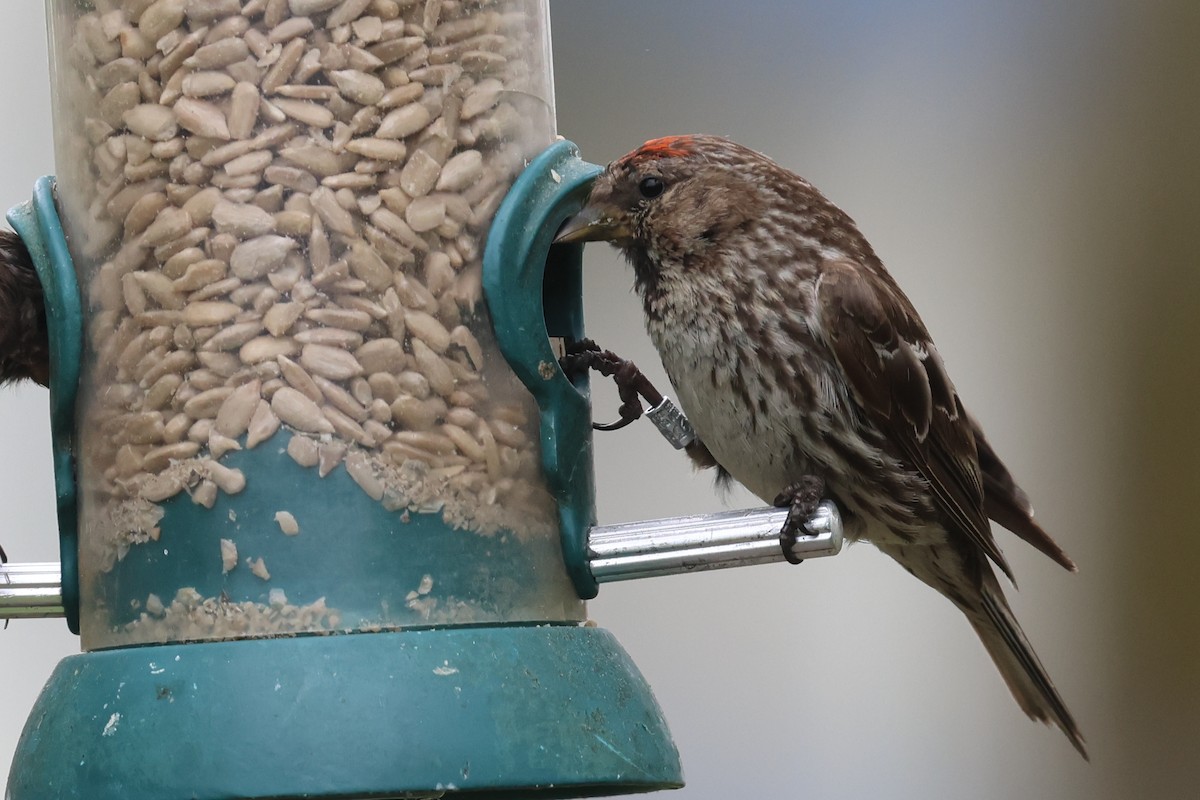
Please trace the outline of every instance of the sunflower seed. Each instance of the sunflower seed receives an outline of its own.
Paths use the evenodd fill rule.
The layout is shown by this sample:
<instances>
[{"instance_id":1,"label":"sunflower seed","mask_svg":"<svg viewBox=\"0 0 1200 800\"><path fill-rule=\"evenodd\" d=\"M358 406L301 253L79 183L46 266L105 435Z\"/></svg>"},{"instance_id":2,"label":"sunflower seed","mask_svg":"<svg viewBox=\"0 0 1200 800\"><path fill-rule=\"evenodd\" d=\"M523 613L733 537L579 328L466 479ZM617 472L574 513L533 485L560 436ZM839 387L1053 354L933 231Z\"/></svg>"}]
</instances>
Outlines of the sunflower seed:
<instances>
[{"instance_id":1,"label":"sunflower seed","mask_svg":"<svg viewBox=\"0 0 1200 800\"><path fill-rule=\"evenodd\" d=\"M257 186L257 178L272 161L272 154L267 151L246 152L248 153L232 158L224 164L224 173L235 178L247 176L255 176L253 184Z\"/></svg>"},{"instance_id":2,"label":"sunflower seed","mask_svg":"<svg viewBox=\"0 0 1200 800\"><path fill-rule=\"evenodd\" d=\"M165 501L182 491L184 487L182 480L176 476L168 473L159 475L146 475L145 479L141 481L138 495L142 498L151 502L158 503Z\"/></svg>"},{"instance_id":3,"label":"sunflower seed","mask_svg":"<svg viewBox=\"0 0 1200 800\"><path fill-rule=\"evenodd\" d=\"M231 387L220 386L200 392L185 403L182 410L193 420L214 417L221 406L234 391Z\"/></svg>"},{"instance_id":4,"label":"sunflower seed","mask_svg":"<svg viewBox=\"0 0 1200 800\"><path fill-rule=\"evenodd\" d=\"M236 82L228 73L215 71L200 71L186 74L182 80L182 91L185 96L196 98L200 98L223 94L233 89Z\"/></svg>"},{"instance_id":5,"label":"sunflower seed","mask_svg":"<svg viewBox=\"0 0 1200 800\"><path fill-rule=\"evenodd\" d=\"M223 435L214 430L210 430L207 442L207 446L210 456L216 460L228 452L242 450L241 446L236 440Z\"/></svg>"},{"instance_id":6,"label":"sunflower seed","mask_svg":"<svg viewBox=\"0 0 1200 800\"><path fill-rule=\"evenodd\" d=\"M446 218L446 209L444 201L432 196L418 196L405 208L405 220L416 233L424 233L438 228Z\"/></svg>"},{"instance_id":7,"label":"sunflower seed","mask_svg":"<svg viewBox=\"0 0 1200 800\"><path fill-rule=\"evenodd\" d=\"M403 369L406 362L406 358L402 344L397 340L389 338L380 338L365 343L355 351L355 355L364 370L369 373L383 373L394 374L398 373Z\"/></svg>"},{"instance_id":8,"label":"sunflower seed","mask_svg":"<svg viewBox=\"0 0 1200 800\"><path fill-rule=\"evenodd\" d=\"M220 199L214 206L212 213L212 221L217 231L232 234L240 239L245 239L274 233L276 222L275 217L264 209L252 204L235 203ZM287 253L291 248L287 248L282 252ZM246 275L238 275L245 279Z\"/></svg>"},{"instance_id":9,"label":"sunflower seed","mask_svg":"<svg viewBox=\"0 0 1200 800\"><path fill-rule=\"evenodd\" d=\"M464 429L451 423L447 423L441 426L441 432L453 441L458 451L473 461L483 463L486 457L486 452L484 447Z\"/></svg>"},{"instance_id":10,"label":"sunflower seed","mask_svg":"<svg viewBox=\"0 0 1200 800\"><path fill-rule=\"evenodd\" d=\"M420 103L414 102L391 111L383 117L376 131L376 136L385 139L402 139L412 135L426 127L432 120L432 116L426 107Z\"/></svg>"},{"instance_id":11,"label":"sunflower seed","mask_svg":"<svg viewBox=\"0 0 1200 800\"><path fill-rule=\"evenodd\" d=\"M411 346L416 368L429 382L430 387L440 395L445 396L449 394L454 390L456 383L454 376L446 362L441 359L436 352L429 347L421 339L412 339Z\"/></svg>"},{"instance_id":12,"label":"sunflower seed","mask_svg":"<svg viewBox=\"0 0 1200 800\"><path fill-rule=\"evenodd\" d=\"M436 185L437 191L461 192L483 174L483 155L477 150L466 150L450 158L442 168Z\"/></svg>"},{"instance_id":13,"label":"sunflower seed","mask_svg":"<svg viewBox=\"0 0 1200 800\"><path fill-rule=\"evenodd\" d=\"M193 327L198 327L218 325L229 321L241 313L241 307L235 304L223 301L194 301L188 303L183 310L183 321Z\"/></svg>"},{"instance_id":14,"label":"sunflower seed","mask_svg":"<svg viewBox=\"0 0 1200 800\"><path fill-rule=\"evenodd\" d=\"M400 392L399 384L395 375L385 372L371 374L367 379L372 394L377 400L381 400L386 403L390 403L398 397Z\"/></svg>"},{"instance_id":15,"label":"sunflower seed","mask_svg":"<svg viewBox=\"0 0 1200 800\"><path fill-rule=\"evenodd\" d=\"M239 348L259 334L263 328L262 323L256 320L236 323L227 326L220 329L203 343L202 351L221 351ZM236 364L238 360L230 355L230 360ZM203 356L200 357L203 363Z\"/></svg>"},{"instance_id":16,"label":"sunflower seed","mask_svg":"<svg viewBox=\"0 0 1200 800\"><path fill-rule=\"evenodd\" d=\"M314 209L328 230L350 236L354 236L356 232L356 225L350 213L338 203L333 191L325 187L320 187L311 193L310 198Z\"/></svg>"},{"instance_id":17,"label":"sunflower seed","mask_svg":"<svg viewBox=\"0 0 1200 800\"><path fill-rule=\"evenodd\" d=\"M326 107L310 101L293 99L282 97L276 97L270 103L277 108L287 116L298 121L316 128L326 128L332 125L334 120L333 113Z\"/></svg>"},{"instance_id":18,"label":"sunflower seed","mask_svg":"<svg viewBox=\"0 0 1200 800\"><path fill-rule=\"evenodd\" d=\"M265 400L259 400L248 425L246 448L252 448L273 436L280 426L280 421L272 411L269 402Z\"/></svg>"},{"instance_id":19,"label":"sunflower seed","mask_svg":"<svg viewBox=\"0 0 1200 800\"><path fill-rule=\"evenodd\" d=\"M387 289L392 283L392 271L376 251L365 240L357 239L350 243L346 256L349 265L355 276L363 281L370 287L377 290Z\"/></svg>"},{"instance_id":20,"label":"sunflower seed","mask_svg":"<svg viewBox=\"0 0 1200 800\"><path fill-rule=\"evenodd\" d=\"M406 311L405 318L406 327L410 333L426 345L435 353L445 353L451 343L451 335L437 318L425 312L417 310Z\"/></svg>"},{"instance_id":21,"label":"sunflower seed","mask_svg":"<svg viewBox=\"0 0 1200 800\"><path fill-rule=\"evenodd\" d=\"M344 350L319 344L305 344L302 350L299 363L306 368L311 374L321 376L333 380L345 380L363 373L364 369L354 356Z\"/></svg>"},{"instance_id":22,"label":"sunflower seed","mask_svg":"<svg viewBox=\"0 0 1200 800\"><path fill-rule=\"evenodd\" d=\"M271 408L275 415L284 423L299 430L312 433L333 433L333 427L321 412L320 407L302 393L290 387L283 387L276 391L271 400Z\"/></svg>"},{"instance_id":23,"label":"sunflower seed","mask_svg":"<svg viewBox=\"0 0 1200 800\"><path fill-rule=\"evenodd\" d=\"M222 68L243 60L249 56L249 48L243 39L234 37L228 37L200 47L193 54L182 62L184 66L193 70L213 70ZM232 88L232 78L228 87ZM183 82L187 83L187 76Z\"/></svg>"},{"instance_id":24,"label":"sunflower seed","mask_svg":"<svg viewBox=\"0 0 1200 800\"><path fill-rule=\"evenodd\" d=\"M188 97L181 97L174 105L174 112L179 125L194 134L215 139L226 140L231 139L226 119L219 107L206 101Z\"/></svg>"},{"instance_id":25,"label":"sunflower seed","mask_svg":"<svg viewBox=\"0 0 1200 800\"><path fill-rule=\"evenodd\" d=\"M441 164L425 150L419 149L412 153L401 172L399 184L400 188L414 198L425 194L435 187L441 171Z\"/></svg>"},{"instance_id":26,"label":"sunflower seed","mask_svg":"<svg viewBox=\"0 0 1200 800\"><path fill-rule=\"evenodd\" d=\"M346 98L362 105L372 105L378 103L386 91L383 81L373 75L357 70L334 70L329 72L329 77L337 88Z\"/></svg>"},{"instance_id":27,"label":"sunflower seed","mask_svg":"<svg viewBox=\"0 0 1200 800\"><path fill-rule=\"evenodd\" d=\"M287 452L301 467L312 467L317 466L319 460L318 443L312 439L295 433L290 439L287 448Z\"/></svg>"},{"instance_id":28,"label":"sunflower seed","mask_svg":"<svg viewBox=\"0 0 1200 800\"><path fill-rule=\"evenodd\" d=\"M141 33L152 41L157 41L171 31L179 27L183 20L185 4L184 0L157 0L145 8L138 19L138 26Z\"/></svg>"},{"instance_id":29,"label":"sunflower seed","mask_svg":"<svg viewBox=\"0 0 1200 800\"><path fill-rule=\"evenodd\" d=\"M354 349L363 343L363 334L335 328L311 328L297 333L292 337L301 345L316 344L341 349Z\"/></svg>"},{"instance_id":30,"label":"sunflower seed","mask_svg":"<svg viewBox=\"0 0 1200 800\"><path fill-rule=\"evenodd\" d=\"M238 387L230 393L221 405L215 416L213 429L224 436L235 439L245 433L258 406L260 397L261 381L255 380Z\"/></svg>"},{"instance_id":31,"label":"sunflower seed","mask_svg":"<svg viewBox=\"0 0 1200 800\"><path fill-rule=\"evenodd\" d=\"M300 16L305 16L320 13L331 10L343 2L343 0L288 0L288 4L293 15Z\"/></svg>"},{"instance_id":32,"label":"sunflower seed","mask_svg":"<svg viewBox=\"0 0 1200 800\"><path fill-rule=\"evenodd\" d=\"M123 113L122 119L130 131L147 139L160 142L168 140L175 136L178 130L175 115L170 108L155 104L138 104Z\"/></svg>"},{"instance_id":33,"label":"sunflower seed","mask_svg":"<svg viewBox=\"0 0 1200 800\"><path fill-rule=\"evenodd\" d=\"M276 235L262 235L247 240L236 246L230 258L230 268L234 275L243 280L256 280L281 266L289 253L296 248L296 242L289 238Z\"/></svg>"},{"instance_id":34,"label":"sunflower seed","mask_svg":"<svg viewBox=\"0 0 1200 800\"><path fill-rule=\"evenodd\" d=\"M286 337L261 336L250 340L239 349L239 358L246 364L255 364L280 357L293 355L299 350L299 346L293 339Z\"/></svg>"},{"instance_id":35,"label":"sunflower seed","mask_svg":"<svg viewBox=\"0 0 1200 800\"><path fill-rule=\"evenodd\" d=\"M153 448L146 452L142 460L142 470L153 473L158 472L168 466L172 461L188 459L196 455L199 451L200 446L196 443L188 441L184 441Z\"/></svg>"},{"instance_id":36,"label":"sunflower seed","mask_svg":"<svg viewBox=\"0 0 1200 800\"><path fill-rule=\"evenodd\" d=\"M343 412L332 406L328 405L321 408L322 412L332 425L336 436L346 441L355 442L366 447L373 447L376 443L369 439L364 429Z\"/></svg>"},{"instance_id":37,"label":"sunflower seed","mask_svg":"<svg viewBox=\"0 0 1200 800\"><path fill-rule=\"evenodd\" d=\"M376 501L382 500L385 489L383 484L363 453L357 451L349 454L345 458L346 471L359 487L370 497Z\"/></svg>"},{"instance_id":38,"label":"sunflower seed","mask_svg":"<svg viewBox=\"0 0 1200 800\"><path fill-rule=\"evenodd\" d=\"M345 443L337 441L321 442L318 448L318 475L324 479L342 460L348 448Z\"/></svg>"},{"instance_id":39,"label":"sunflower seed","mask_svg":"<svg viewBox=\"0 0 1200 800\"><path fill-rule=\"evenodd\" d=\"M267 330L274 336L279 337L286 333L299 318L304 311L304 304L295 302L276 303L264 313L263 323Z\"/></svg>"},{"instance_id":40,"label":"sunflower seed","mask_svg":"<svg viewBox=\"0 0 1200 800\"><path fill-rule=\"evenodd\" d=\"M259 89L252 83L245 81L240 81L232 88L227 119L227 125L231 138L238 140L248 139L252 134L254 124L257 118L260 101Z\"/></svg>"},{"instance_id":41,"label":"sunflower seed","mask_svg":"<svg viewBox=\"0 0 1200 800\"><path fill-rule=\"evenodd\" d=\"M156 216L153 222L146 228L141 237L142 244L151 247L155 247L175 240L192 230L193 223L188 213L180 208L168 207L162 209Z\"/></svg>"}]
</instances>

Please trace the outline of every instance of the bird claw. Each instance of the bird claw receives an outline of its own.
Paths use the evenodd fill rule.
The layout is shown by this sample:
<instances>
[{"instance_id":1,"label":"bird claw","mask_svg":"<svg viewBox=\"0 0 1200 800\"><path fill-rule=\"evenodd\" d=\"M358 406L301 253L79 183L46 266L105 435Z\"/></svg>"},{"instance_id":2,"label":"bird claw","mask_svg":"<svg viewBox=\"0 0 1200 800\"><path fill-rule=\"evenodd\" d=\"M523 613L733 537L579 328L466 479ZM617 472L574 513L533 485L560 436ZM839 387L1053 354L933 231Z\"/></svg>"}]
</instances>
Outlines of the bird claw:
<instances>
[{"instance_id":1,"label":"bird claw","mask_svg":"<svg viewBox=\"0 0 1200 800\"><path fill-rule=\"evenodd\" d=\"M806 475L786 487L773 501L773 505L778 508L789 508L788 514L779 535L781 549L786 560L792 564L802 563L803 559L799 557L797 547L799 539L814 535L807 528L807 520L814 515L825 491L825 481L818 476Z\"/></svg>"},{"instance_id":2,"label":"bird claw","mask_svg":"<svg viewBox=\"0 0 1200 800\"><path fill-rule=\"evenodd\" d=\"M606 431L619 430L640 418L644 412L641 401L644 397L653 407L662 401L662 396L636 365L608 350L602 350L592 339L582 339L569 345L566 352L559 360L559 364L569 377L591 369L606 377L613 377L621 402L618 421L610 423L592 423L592 429Z\"/></svg>"}]
</instances>

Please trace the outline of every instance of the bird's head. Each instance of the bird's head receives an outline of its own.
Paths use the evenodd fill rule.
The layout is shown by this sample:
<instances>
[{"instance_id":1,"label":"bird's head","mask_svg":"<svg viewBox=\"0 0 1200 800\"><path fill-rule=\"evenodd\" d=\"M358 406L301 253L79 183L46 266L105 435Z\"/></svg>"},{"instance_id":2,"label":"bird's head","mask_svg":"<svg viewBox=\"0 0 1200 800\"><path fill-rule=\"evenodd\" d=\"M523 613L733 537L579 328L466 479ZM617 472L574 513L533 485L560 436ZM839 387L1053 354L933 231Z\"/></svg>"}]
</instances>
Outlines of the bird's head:
<instances>
[{"instance_id":1,"label":"bird's head","mask_svg":"<svg viewBox=\"0 0 1200 800\"><path fill-rule=\"evenodd\" d=\"M654 139L608 165L593 185L584 207L561 228L555 242L609 241L626 252L636 263L646 257L657 263L688 260L728 241L729 235L761 216L764 204L761 173L768 160L754 152L725 139L713 136L689 135Z\"/></svg>"}]
</instances>

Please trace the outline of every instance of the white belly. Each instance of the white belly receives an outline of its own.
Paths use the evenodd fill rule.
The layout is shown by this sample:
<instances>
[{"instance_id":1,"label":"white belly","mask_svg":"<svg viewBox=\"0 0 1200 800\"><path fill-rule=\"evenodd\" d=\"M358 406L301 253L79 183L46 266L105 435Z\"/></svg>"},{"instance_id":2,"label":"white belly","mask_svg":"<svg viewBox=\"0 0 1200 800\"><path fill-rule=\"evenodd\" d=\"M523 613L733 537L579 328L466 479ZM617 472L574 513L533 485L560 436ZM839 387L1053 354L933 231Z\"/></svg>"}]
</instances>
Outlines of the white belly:
<instances>
[{"instance_id":1,"label":"white belly","mask_svg":"<svg viewBox=\"0 0 1200 800\"><path fill-rule=\"evenodd\" d=\"M769 504L787 487L808 474L826 480L827 496L836 498L848 512L846 535L852 539L868 536L878 542L892 539L893 515L873 503L878 496L871 483L874 479L846 463L846 451L854 451L856 464L869 463L879 468L892 461L859 435L845 384L834 371L839 369L831 359L816 359L816 372L804 373L805 391L820 399L821 412L805 418L804 403L777 386L786 382L748 366L748 362L758 360L758 354L748 348L745 340L731 339L728 331L710 332L701 323L688 326L686 331L673 331L651 324L649 328L682 409L715 459L733 478ZM837 430L838 447L831 446L832 431ZM766 363L778 365L779 359L767 358Z\"/></svg>"},{"instance_id":2,"label":"white belly","mask_svg":"<svg viewBox=\"0 0 1200 800\"><path fill-rule=\"evenodd\" d=\"M728 340L728 331L714 332L697 325L682 333L652 329L651 333L675 390L681 407L701 439L716 459L733 477L766 502L771 502L789 484L799 479L812 465L807 455L816 444L806 441L801 411L794 399L764 385L761 376L747 364L752 354ZM765 409L760 406L760 397L768 399Z\"/></svg>"},{"instance_id":3,"label":"white belly","mask_svg":"<svg viewBox=\"0 0 1200 800\"><path fill-rule=\"evenodd\" d=\"M719 463L739 482L760 498L769 503L791 482L799 477L794 451L795 447L780 425L754 428L751 423L752 418L742 403L728 387L712 387L709 381L682 375L672 378L682 408L699 436Z\"/></svg>"}]
</instances>

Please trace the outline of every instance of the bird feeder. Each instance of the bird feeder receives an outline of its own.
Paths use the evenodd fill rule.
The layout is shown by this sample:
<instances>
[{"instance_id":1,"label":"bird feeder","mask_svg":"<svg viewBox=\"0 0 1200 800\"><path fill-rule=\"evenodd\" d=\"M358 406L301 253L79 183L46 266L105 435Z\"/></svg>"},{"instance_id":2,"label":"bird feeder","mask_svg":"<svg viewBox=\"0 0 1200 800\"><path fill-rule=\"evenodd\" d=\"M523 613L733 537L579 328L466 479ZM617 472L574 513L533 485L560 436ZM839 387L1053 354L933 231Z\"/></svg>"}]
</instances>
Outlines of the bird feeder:
<instances>
[{"instance_id":1,"label":"bird feeder","mask_svg":"<svg viewBox=\"0 0 1200 800\"><path fill-rule=\"evenodd\" d=\"M782 560L776 536L785 511L744 512L597 528L586 378L568 379L558 366L555 345L582 338L580 246L550 245L557 227L579 207L598 168L580 160L572 144L555 140L547 3L362 0L49 0L57 167L8 218L33 256L45 293L52 354L50 394L61 564L3 566L0 611L6 617L63 615L85 651L62 661L40 695L17 747L6 798L123 798L427 797L468 791L479 797L608 795L682 786L679 758L649 687L611 633L585 624L585 602L608 580ZM836 553L842 540L835 508L812 520L811 556Z\"/></svg>"}]
</instances>

